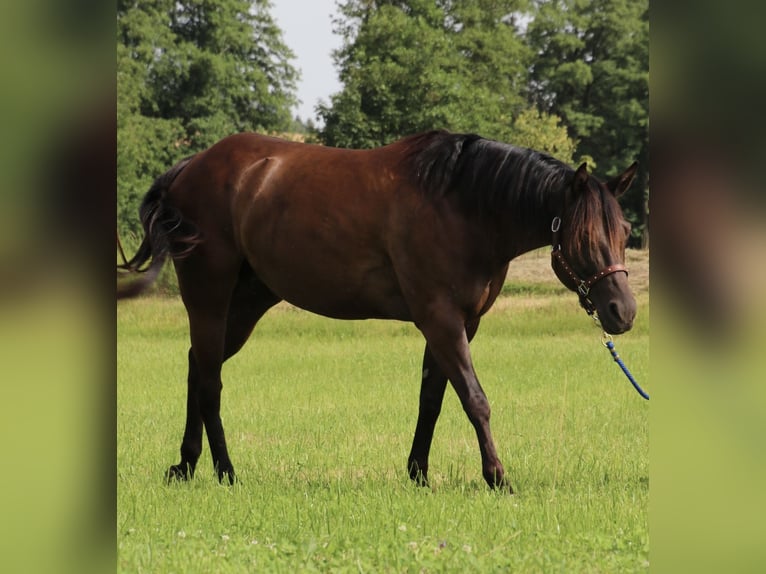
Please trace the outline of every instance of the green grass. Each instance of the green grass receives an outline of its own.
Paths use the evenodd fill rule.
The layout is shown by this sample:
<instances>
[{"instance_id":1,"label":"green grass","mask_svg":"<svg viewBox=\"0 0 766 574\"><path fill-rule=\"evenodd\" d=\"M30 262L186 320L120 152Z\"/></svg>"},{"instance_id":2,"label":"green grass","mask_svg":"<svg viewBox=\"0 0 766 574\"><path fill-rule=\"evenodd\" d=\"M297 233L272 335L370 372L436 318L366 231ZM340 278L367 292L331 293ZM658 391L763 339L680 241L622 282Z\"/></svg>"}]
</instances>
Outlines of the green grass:
<instances>
[{"instance_id":1,"label":"green grass","mask_svg":"<svg viewBox=\"0 0 766 574\"><path fill-rule=\"evenodd\" d=\"M217 484L206 445L193 482L167 485L161 480L168 465L177 462L184 417L188 335L183 305L176 299L148 298L118 305L118 571L127 573L294 572L631 572L648 570L648 404L636 394L600 343L600 335L572 296L537 295L502 298L485 319L472 346L474 364L491 403L493 432L498 450L517 494L510 496L490 491L482 479L476 437L452 389L448 389L430 457L431 490L412 486L404 471L416 420L423 340L413 325L379 321L345 322L325 319L286 307L278 307L264 317L247 346L224 367L222 412L229 448L240 482L232 487ZM620 354L648 392L648 296L640 295L639 317L634 331L615 340Z\"/></svg>"}]
</instances>

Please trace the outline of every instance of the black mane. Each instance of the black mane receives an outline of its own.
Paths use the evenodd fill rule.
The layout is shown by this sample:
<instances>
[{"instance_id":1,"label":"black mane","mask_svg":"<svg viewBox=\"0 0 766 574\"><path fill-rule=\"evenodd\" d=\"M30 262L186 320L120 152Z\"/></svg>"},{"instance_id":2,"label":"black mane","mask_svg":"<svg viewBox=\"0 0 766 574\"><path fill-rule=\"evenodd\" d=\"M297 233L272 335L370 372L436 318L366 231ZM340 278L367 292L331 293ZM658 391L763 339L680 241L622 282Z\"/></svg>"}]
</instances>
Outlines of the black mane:
<instances>
[{"instance_id":1,"label":"black mane","mask_svg":"<svg viewBox=\"0 0 766 574\"><path fill-rule=\"evenodd\" d=\"M406 156L412 172L426 194L439 197L455 194L465 211L487 216L512 208L518 209L520 217L529 209L542 207L550 202L552 194L557 193L572 181L574 170L562 162L548 155L533 150L486 139L474 134L460 134L443 131L432 131L406 138L407 149Z\"/></svg>"}]
</instances>

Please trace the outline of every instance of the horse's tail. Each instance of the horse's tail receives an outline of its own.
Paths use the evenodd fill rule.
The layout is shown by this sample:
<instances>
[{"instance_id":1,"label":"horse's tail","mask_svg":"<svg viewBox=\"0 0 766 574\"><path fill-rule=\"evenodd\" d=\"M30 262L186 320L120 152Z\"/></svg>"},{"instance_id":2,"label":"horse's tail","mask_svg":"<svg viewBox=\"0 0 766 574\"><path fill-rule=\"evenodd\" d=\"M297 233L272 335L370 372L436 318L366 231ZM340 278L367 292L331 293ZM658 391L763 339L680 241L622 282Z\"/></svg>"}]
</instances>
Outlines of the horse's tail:
<instances>
[{"instance_id":1,"label":"horse's tail","mask_svg":"<svg viewBox=\"0 0 766 574\"><path fill-rule=\"evenodd\" d=\"M117 299L133 297L145 291L157 278L168 256L175 258L182 258L189 254L196 245L201 242L201 234L195 225L184 218L180 211L164 202L167 191L180 172L187 166L194 156L190 156L182 160L156 179L142 201L139 211L140 218L144 231L144 237L135 255L129 260L117 266L118 274L140 274L140 276L130 281L117 282ZM145 264L151 260L148 266Z\"/></svg>"}]
</instances>

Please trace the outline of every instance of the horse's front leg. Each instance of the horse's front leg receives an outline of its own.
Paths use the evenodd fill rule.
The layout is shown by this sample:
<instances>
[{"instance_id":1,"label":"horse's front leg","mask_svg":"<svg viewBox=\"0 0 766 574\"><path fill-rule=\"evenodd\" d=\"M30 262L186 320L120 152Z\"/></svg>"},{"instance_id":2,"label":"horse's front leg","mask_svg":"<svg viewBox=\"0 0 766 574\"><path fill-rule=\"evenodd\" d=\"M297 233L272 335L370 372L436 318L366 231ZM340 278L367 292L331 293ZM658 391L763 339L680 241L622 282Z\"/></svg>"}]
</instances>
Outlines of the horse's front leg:
<instances>
[{"instance_id":1,"label":"horse's front leg","mask_svg":"<svg viewBox=\"0 0 766 574\"><path fill-rule=\"evenodd\" d=\"M427 476L429 455L436 423L440 413L447 382L447 377L435 359L428 345L426 345L423 361L423 366L418 418L411 450L408 459L408 470L410 478L421 486L428 486ZM466 325L466 335L469 342L475 334L479 324L479 318Z\"/></svg>"},{"instance_id":2,"label":"horse's front leg","mask_svg":"<svg viewBox=\"0 0 766 574\"><path fill-rule=\"evenodd\" d=\"M514 492L505 477L505 471L498 457L490 429L490 407L486 396L480 385L473 367L469 347L469 339L462 321L454 320L459 314L442 312L433 313L428 321L419 324L435 360L454 388L468 417L475 429L481 454L483 476L491 488L502 488Z\"/></svg>"}]
</instances>

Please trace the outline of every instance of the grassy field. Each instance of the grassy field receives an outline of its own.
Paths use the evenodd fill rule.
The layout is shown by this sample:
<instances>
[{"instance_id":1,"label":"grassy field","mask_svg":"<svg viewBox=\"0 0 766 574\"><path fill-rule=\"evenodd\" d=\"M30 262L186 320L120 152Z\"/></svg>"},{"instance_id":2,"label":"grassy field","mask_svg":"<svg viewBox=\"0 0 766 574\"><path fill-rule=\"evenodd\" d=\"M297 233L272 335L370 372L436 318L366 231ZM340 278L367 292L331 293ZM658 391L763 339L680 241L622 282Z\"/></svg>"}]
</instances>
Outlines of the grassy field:
<instances>
[{"instance_id":1,"label":"grassy field","mask_svg":"<svg viewBox=\"0 0 766 574\"><path fill-rule=\"evenodd\" d=\"M493 408L492 421L497 448L517 494L510 496L490 491L482 480L476 437L453 391L449 388L431 452L430 490L411 485L404 469L416 420L423 340L413 325L379 321L345 322L324 319L281 304L264 317L247 346L224 367L222 412L229 448L240 482L229 488L216 483L206 445L194 481L166 486L162 477L168 465L177 462L184 421L187 333L184 308L178 299L151 297L118 305L118 436L117 501L118 571L127 573L294 572L631 572L648 570L648 404L636 394L600 343L600 334L569 293L565 297L534 253L512 268L504 296L484 320L472 347L475 366ZM631 264L640 306L635 330L615 340L619 351L642 385L651 393L648 369L648 294L640 270L646 258L639 253Z\"/></svg>"}]
</instances>

